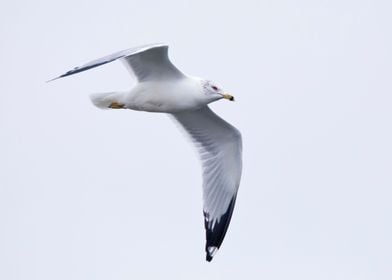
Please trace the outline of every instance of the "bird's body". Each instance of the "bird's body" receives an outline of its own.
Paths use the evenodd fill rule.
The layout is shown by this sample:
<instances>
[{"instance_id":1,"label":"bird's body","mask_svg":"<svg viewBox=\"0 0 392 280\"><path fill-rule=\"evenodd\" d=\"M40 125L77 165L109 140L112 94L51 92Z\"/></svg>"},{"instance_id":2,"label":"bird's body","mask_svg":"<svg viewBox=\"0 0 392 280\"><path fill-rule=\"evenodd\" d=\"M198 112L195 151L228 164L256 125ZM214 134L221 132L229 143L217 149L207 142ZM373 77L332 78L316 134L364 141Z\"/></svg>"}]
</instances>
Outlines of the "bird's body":
<instances>
[{"instance_id":1,"label":"bird's body","mask_svg":"<svg viewBox=\"0 0 392 280\"><path fill-rule=\"evenodd\" d=\"M174 84L171 80L154 82L148 81L139 83L129 91L120 92L111 94L111 98L103 100L107 100L102 105L101 108L108 107L106 103L115 102L124 105L124 108L140 111L170 113L175 113L199 108L203 106L207 105L207 100L200 93L202 86L198 78L185 76L178 79ZM92 95L93 103L100 104L99 99L107 97L106 93L100 93Z\"/></svg>"},{"instance_id":2,"label":"bird's body","mask_svg":"<svg viewBox=\"0 0 392 280\"><path fill-rule=\"evenodd\" d=\"M230 222L241 177L242 163L242 142L240 132L215 114L206 104L222 99L235 100L232 96L225 93L210 81L188 76L179 71L170 61L167 55L168 46L160 44L154 44L125 50L90 62L74 69L58 77L59 78L78 73L118 59L122 60L129 69L136 75L138 82L131 90L120 92L98 93L91 96L92 102L98 107L104 109L128 109L140 111L168 113L172 115L174 120L185 130L197 147L203 167L203 211L205 219L206 239L206 260L211 261L214 255L221 245Z\"/></svg>"}]
</instances>

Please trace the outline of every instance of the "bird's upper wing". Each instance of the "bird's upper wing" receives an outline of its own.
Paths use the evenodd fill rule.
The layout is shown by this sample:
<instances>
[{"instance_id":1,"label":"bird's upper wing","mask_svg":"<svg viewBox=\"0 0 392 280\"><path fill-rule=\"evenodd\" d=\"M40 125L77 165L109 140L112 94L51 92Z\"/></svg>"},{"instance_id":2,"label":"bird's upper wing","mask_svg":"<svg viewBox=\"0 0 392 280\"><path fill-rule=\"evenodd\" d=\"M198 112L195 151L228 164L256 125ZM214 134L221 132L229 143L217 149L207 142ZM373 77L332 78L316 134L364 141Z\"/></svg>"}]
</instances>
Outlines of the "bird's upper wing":
<instances>
[{"instance_id":1,"label":"bird's upper wing","mask_svg":"<svg viewBox=\"0 0 392 280\"><path fill-rule=\"evenodd\" d=\"M197 147L199 152L202 163L203 175L203 209L205 221L206 239L206 258L209 262L222 243L230 222L240 181L242 166L242 141L240 132L234 127L219 117L207 106L195 111L172 114L189 135Z\"/></svg>"},{"instance_id":2,"label":"bird's upper wing","mask_svg":"<svg viewBox=\"0 0 392 280\"><path fill-rule=\"evenodd\" d=\"M115 53L89 62L79 67L77 67L51 80L51 81L57 79L71 75L88 70L113 61L119 59L125 62L126 66L128 66L136 76L139 82L140 81L176 78L184 76L170 61L168 57L168 46L163 44L151 44L120 51Z\"/></svg>"}]
</instances>

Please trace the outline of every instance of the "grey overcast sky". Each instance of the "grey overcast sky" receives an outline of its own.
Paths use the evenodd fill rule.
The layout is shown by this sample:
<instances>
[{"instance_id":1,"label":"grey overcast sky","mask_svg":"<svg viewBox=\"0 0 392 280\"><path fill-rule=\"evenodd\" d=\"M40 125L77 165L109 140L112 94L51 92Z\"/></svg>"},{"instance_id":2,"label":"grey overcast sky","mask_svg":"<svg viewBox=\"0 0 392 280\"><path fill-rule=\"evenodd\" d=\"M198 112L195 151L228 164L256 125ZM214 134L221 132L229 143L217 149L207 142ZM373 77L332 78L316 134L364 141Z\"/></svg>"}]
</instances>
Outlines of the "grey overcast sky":
<instances>
[{"instance_id":1,"label":"grey overcast sky","mask_svg":"<svg viewBox=\"0 0 392 280\"><path fill-rule=\"evenodd\" d=\"M38 0L34 1L1 1L0 6L0 171L0 280L167 279L266 279L271 280L392 279L392 174L392 109L392 35L391 1L340 0L196 1L59 1ZM101 111L92 106L88 94L130 88L135 82L119 62L47 84L47 80L82 63L125 48L153 42L168 42L171 60L185 73L213 80L237 97L235 103L220 101L212 105L213 110L242 131L244 146L244 171L234 216L223 246L211 264L205 262L201 191L201 170L194 150L166 115L126 111Z\"/></svg>"}]
</instances>

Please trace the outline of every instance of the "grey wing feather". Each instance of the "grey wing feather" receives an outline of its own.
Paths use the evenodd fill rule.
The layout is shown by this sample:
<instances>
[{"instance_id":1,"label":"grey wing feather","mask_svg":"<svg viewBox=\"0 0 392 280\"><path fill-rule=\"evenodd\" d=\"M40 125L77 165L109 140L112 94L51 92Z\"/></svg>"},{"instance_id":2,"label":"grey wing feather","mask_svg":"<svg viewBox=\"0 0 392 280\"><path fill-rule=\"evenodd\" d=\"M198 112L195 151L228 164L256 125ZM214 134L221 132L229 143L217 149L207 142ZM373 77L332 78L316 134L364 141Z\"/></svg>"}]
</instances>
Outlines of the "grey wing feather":
<instances>
[{"instance_id":1,"label":"grey wing feather","mask_svg":"<svg viewBox=\"0 0 392 280\"><path fill-rule=\"evenodd\" d=\"M202 163L203 175L203 210L205 219L206 241L206 258L210 262L216 250L220 247L222 243L230 222L240 181L242 166L242 141L240 132L231 125L222 119L206 106L196 111L178 113L173 115L195 143L198 149Z\"/></svg>"},{"instance_id":2,"label":"grey wing feather","mask_svg":"<svg viewBox=\"0 0 392 280\"><path fill-rule=\"evenodd\" d=\"M150 79L158 79L161 77L167 78L168 77L180 77L183 75L170 61L168 57L168 46L164 44L151 44L128 49L117 52L112 54L89 62L79 67L77 67L49 81L51 81L78 73L94 68L119 59L123 60L136 76L139 81L144 81Z\"/></svg>"},{"instance_id":3,"label":"grey wing feather","mask_svg":"<svg viewBox=\"0 0 392 280\"><path fill-rule=\"evenodd\" d=\"M162 46L151 48L146 51L140 52L136 55L131 55L125 56L122 60L129 70L135 74L139 82L150 80L168 80L173 79L180 78L184 76L170 61L168 55L168 46Z\"/></svg>"}]
</instances>

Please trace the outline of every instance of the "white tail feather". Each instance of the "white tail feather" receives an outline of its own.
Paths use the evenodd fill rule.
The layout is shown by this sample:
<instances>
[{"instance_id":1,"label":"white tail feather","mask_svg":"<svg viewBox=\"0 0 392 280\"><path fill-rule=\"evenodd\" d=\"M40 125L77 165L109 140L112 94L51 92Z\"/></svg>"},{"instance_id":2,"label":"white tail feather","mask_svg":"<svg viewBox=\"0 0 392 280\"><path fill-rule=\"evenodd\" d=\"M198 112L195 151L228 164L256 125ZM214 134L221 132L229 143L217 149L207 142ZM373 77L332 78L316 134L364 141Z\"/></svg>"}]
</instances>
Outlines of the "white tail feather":
<instances>
[{"instance_id":1,"label":"white tail feather","mask_svg":"<svg viewBox=\"0 0 392 280\"><path fill-rule=\"evenodd\" d=\"M90 98L93 104L97 107L101 109L109 109L109 106L113 103L122 103L123 96L123 92L109 92L107 93L95 93L90 95Z\"/></svg>"}]
</instances>

